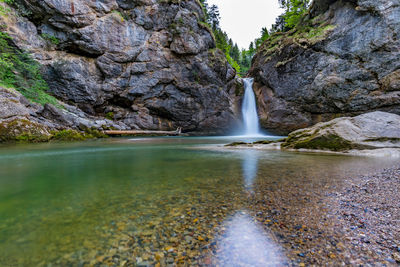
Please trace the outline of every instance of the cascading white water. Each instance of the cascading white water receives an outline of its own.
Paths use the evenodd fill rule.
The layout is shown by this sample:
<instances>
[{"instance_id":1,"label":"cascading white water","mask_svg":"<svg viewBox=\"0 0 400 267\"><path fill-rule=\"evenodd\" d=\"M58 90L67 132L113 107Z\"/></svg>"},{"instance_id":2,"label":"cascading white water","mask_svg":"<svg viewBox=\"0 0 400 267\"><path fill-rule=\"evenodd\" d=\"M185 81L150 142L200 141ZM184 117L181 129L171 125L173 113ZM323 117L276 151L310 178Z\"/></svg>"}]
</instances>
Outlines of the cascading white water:
<instances>
[{"instance_id":1,"label":"cascading white water","mask_svg":"<svg viewBox=\"0 0 400 267\"><path fill-rule=\"evenodd\" d=\"M244 83L245 91L244 97L242 105L242 113L245 129L244 134L247 136L261 136L259 125L259 120L257 112L256 101L255 95L253 89L253 78L243 78Z\"/></svg>"}]
</instances>

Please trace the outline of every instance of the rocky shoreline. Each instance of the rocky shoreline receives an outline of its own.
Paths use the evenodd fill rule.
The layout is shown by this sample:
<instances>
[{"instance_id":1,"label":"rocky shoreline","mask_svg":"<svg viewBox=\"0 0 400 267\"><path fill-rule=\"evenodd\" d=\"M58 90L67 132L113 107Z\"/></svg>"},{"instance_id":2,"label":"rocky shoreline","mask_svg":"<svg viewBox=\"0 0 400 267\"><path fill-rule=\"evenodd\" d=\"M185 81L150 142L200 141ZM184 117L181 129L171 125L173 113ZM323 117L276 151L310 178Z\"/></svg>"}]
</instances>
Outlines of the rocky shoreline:
<instances>
[{"instance_id":1,"label":"rocky shoreline","mask_svg":"<svg viewBox=\"0 0 400 267\"><path fill-rule=\"evenodd\" d=\"M235 149L245 149L268 150L282 150L292 152L310 153L321 154L331 154L353 156L380 157L396 157L396 158L400 157L400 148L384 148L378 149L356 150L343 151L341 152L337 151L308 149L285 149L281 147L282 142L272 142L268 144L261 144L256 142L252 143L240 142L235 142L230 144L216 148L217 147L203 147L205 148L214 150L215 149L219 150L226 149L234 150Z\"/></svg>"},{"instance_id":2,"label":"rocky shoreline","mask_svg":"<svg viewBox=\"0 0 400 267\"><path fill-rule=\"evenodd\" d=\"M253 195L249 195L249 205L256 220L264 229L268 233L272 233L272 239L283 247L288 261L283 258L281 263L273 266L337 266L341 265L388 266L398 266L400 262L400 230L397 226L400 221L400 197L397 193L400 189L400 168L396 166L371 175L352 177L347 177L342 187L331 187L326 191L313 196L301 191L288 192L281 188L279 198L271 187L262 187ZM290 206L284 198L289 195L297 195L296 199L307 204L301 209L298 204L293 206L300 208L303 216L299 215L299 211ZM217 254L218 248L214 242L213 264L204 266L215 266L218 262ZM311 208L311 202L322 208L319 212L315 207ZM270 197L273 194L275 198Z\"/></svg>"},{"instance_id":3,"label":"rocky shoreline","mask_svg":"<svg viewBox=\"0 0 400 267\"><path fill-rule=\"evenodd\" d=\"M341 188L333 188L324 193L326 197L320 214L308 214L300 219L296 219L298 211L293 214L294 210L284 205L280 207L271 207L271 201L267 205L261 202L255 197L252 202L257 207L259 221L263 221L266 215L263 211L278 214L277 219L278 223L267 222L266 228L273 231L285 249L292 266L327 265L360 265L397 266L400 262L400 231L398 227L400 216L400 198L397 192L400 188L400 170L398 166L391 169L387 169L372 175L353 177L349 177ZM269 189L264 189L266 195L271 194Z\"/></svg>"},{"instance_id":4,"label":"rocky shoreline","mask_svg":"<svg viewBox=\"0 0 400 267\"><path fill-rule=\"evenodd\" d=\"M376 259L387 265L395 265L400 264L400 230L398 226L400 222L400 197L398 193L400 189L400 168L397 166L390 169L386 169L379 173L368 176L361 176L354 179L350 179L347 183L346 190L336 194L335 199L337 206L336 214L343 223L343 231L347 240L351 242L355 250L366 252ZM360 264L365 263L364 259L360 258L353 263Z\"/></svg>"}]
</instances>

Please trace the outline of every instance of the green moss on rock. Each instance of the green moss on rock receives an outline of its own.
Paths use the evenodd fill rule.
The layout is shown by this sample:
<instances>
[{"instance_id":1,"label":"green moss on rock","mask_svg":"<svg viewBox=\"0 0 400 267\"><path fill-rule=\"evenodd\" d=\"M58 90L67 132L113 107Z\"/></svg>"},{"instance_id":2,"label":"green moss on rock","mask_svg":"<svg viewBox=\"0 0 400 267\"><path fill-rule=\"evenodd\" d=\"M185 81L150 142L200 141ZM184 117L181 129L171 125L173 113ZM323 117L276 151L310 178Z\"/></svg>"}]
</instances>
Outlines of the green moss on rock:
<instances>
[{"instance_id":1,"label":"green moss on rock","mask_svg":"<svg viewBox=\"0 0 400 267\"><path fill-rule=\"evenodd\" d=\"M331 134L332 135L328 135L316 136L314 133L307 138L296 136L291 136L282 144L282 148L291 149L310 149L325 150L338 151L342 151L351 150L357 147L351 142L342 138L339 136Z\"/></svg>"},{"instance_id":2,"label":"green moss on rock","mask_svg":"<svg viewBox=\"0 0 400 267\"><path fill-rule=\"evenodd\" d=\"M73 130L62 130L60 131L52 131L51 134L52 132L51 140L60 141L82 141L87 139L85 135L80 132Z\"/></svg>"},{"instance_id":3,"label":"green moss on rock","mask_svg":"<svg viewBox=\"0 0 400 267\"><path fill-rule=\"evenodd\" d=\"M100 138L107 138L108 136L102 132L94 128L89 128L82 132L70 129L62 130L59 131L55 130L51 131L45 126L41 124L34 122L28 120L24 118L19 118L12 120L8 121L4 121L0 123L0 143L11 143L15 142L20 143L20 142L27 143L35 143L53 141L81 141L89 139Z\"/></svg>"},{"instance_id":4,"label":"green moss on rock","mask_svg":"<svg viewBox=\"0 0 400 267\"><path fill-rule=\"evenodd\" d=\"M250 145L250 143L242 142L235 142L225 145L227 147L233 147L243 145Z\"/></svg>"},{"instance_id":5,"label":"green moss on rock","mask_svg":"<svg viewBox=\"0 0 400 267\"><path fill-rule=\"evenodd\" d=\"M88 138L108 138L109 136L93 127L94 128L88 128L85 130L85 134L87 137Z\"/></svg>"},{"instance_id":6,"label":"green moss on rock","mask_svg":"<svg viewBox=\"0 0 400 267\"><path fill-rule=\"evenodd\" d=\"M311 22L299 25L295 28L287 32L278 32L271 35L263 44L260 48L259 52L262 54L266 61L270 60L272 56L276 53L280 51L285 47L288 47L292 45L295 45L303 47L308 47L312 46L321 41L327 38L329 34L336 26L334 25L327 24L322 21L309 21ZM279 62L277 67L284 65L291 60L287 60L285 61Z\"/></svg>"},{"instance_id":7,"label":"green moss on rock","mask_svg":"<svg viewBox=\"0 0 400 267\"><path fill-rule=\"evenodd\" d=\"M89 128L84 131L85 132L80 132L75 130L67 129L69 130L53 131L50 133L52 134L51 139L53 141L83 141L88 139L103 138L107 138L108 136L94 128L90 129Z\"/></svg>"},{"instance_id":8,"label":"green moss on rock","mask_svg":"<svg viewBox=\"0 0 400 267\"><path fill-rule=\"evenodd\" d=\"M258 141L251 143L255 145L260 144L264 145L269 144L277 143L282 141L282 139L280 140L264 140Z\"/></svg>"},{"instance_id":9,"label":"green moss on rock","mask_svg":"<svg viewBox=\"0 0 400 267\"><path fill-rule=\"evenodd\" d=\"M7 121L0 123L0 143L9 142L32 142L30 143L39 142L44 142L49 141L50 137L50 133L46 127L40 124L30 121L26 119L14 119L16 120Z\"/></svg>"}]
</instances>

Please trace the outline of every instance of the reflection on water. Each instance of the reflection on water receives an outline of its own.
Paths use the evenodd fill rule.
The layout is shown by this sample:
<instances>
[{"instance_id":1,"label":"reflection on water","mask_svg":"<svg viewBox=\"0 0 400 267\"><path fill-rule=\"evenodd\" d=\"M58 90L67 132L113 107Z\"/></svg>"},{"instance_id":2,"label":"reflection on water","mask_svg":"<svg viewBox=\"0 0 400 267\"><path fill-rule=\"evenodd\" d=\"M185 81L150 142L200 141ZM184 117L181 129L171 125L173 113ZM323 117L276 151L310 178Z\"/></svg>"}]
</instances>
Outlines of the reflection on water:
<instances>
[{"instance_id":1,"label":"reflection on water","mask_svg":"<svg viewBox=\"0 0 400 267\"><path fill-rule=\"evenodd\" d=\"M253 185L257 176L258 167L259 151L249 150L244 150L246 151L242 151L242 155L243 159L242 166L243 176L245 189L250 192L253 192Z\"/></svg>"},{"instance_id":2,"label":"reflection on water","mask_svg":"<svg viewBox=\"0 0 400 267\"><path fill-rule=\"evenodd\" d=\"M237 213L230 219L225 222L226 231L217 241L218 248L217 260L220 266L281 266L286 262L285 258L279 249L274 244L270 236L265 233L262 227L257 224L246 212L242 211Z\"/></svg>"},{"instance_id":3,"label":"reflection on water","mask_svg":"<svg viewBox=\"0 0 400 267\"><path fill-rule=\"evenodd\" d=\"M220 151L201 149L206 144L220 144L233 142L222 138L149 138L133 141L121 138L81 143L28 145L0 147L0 266L89 266L119 266L123 264L136 266L141 261L150 262L150 266L158 263L165 267L168 260L179 261L182 255L188 255L182 261L189 266L198 266L201 249L213 242L216 228L230 215L237 214L226 222L228 231L220 237L221 251L219 258L230 257L229 249L242 251L249 256L238 255L254 266L252 260L273 258L267 262L281 262L280 253L276 254L270 239L252 220L256 218L267 227L274 227L274 220L280 220L288 224L303 225L305 217L318 218L323 211L321 207L329 187L340 186L343 177L366 173L390 165L390 159L382 159L267 151L228 150ZM321 227L320 220L315 219L315 228ZM237 212L245 210L254 217ZM265 222L271 219L272 226ZM262 211L262 216L254 215ZM277 212L271 213L274 206Z\"/></svg>"}]
</instances>

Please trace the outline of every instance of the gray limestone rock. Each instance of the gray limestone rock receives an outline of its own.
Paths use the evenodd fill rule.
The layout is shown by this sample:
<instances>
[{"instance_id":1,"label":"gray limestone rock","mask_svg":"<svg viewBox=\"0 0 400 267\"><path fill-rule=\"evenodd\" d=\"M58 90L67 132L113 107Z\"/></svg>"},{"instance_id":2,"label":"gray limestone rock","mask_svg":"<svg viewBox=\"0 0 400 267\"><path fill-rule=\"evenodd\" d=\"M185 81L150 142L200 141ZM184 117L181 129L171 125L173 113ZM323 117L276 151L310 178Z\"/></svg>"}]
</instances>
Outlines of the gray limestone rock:
<instances>
[{"instance_id":1,"label":"gray limestone rock","mask_svg":"<svg viewBox=\"0 0 400 267\"><path fill-rule=\"evenodd\" d=\"M235 84L235 72L226 60L224 55L215 51L215 43L211 33L202 23L204 16L200 3L195 0L182 1L118 0L87 1L81 0L14 0L19 8L14 10L15 14L24 9L24 16L10 16L4 30L10 34L19 48L33 53L43 66L43 74L50 87L52 94L65 103L76 107L85 113L84 117L106 117L106 114L114 114L115 125L134 129L173 130L181 126L184 131L193 131L207 133L225 133L231 128L236 119L231 87ZM69 127L76 124L75 120L65 115L59 117L46 106L43 115ZM57 42L52 42L43 38L43 34L56 38Z\"/></svg>"},{"instance_id":2,"label":"gray limestone rock","mask_svg":"<svg viewBox=\"0 0 400 267\"><path fill-rule=\"evenodd\" d=\"M282 145L283 148L306 149L313 149L339 151L348 151L354 149L366 149L389 148L400 148L400 116L395 114L377 111L363 114L355 117L344 117L335 119L328 122L319 123L309 128L298 130L291 133Z\"/></svg>"},{"instance_id":3,"label":"gray limestone rock","mask_svg":"<svg viewBox=\"0 0 400 267\"><path fill-rule=\"evenodd\" d=\"M263 127L282 134L341 116L350 116L378 110L400 114L400 91L399 87L400 51L400 2L396 0L362 0L350 1L316 0L312 5L308 17L301 27L287 33L278 33L263 44L254 59L250 75L255 78L255 90L258 96L259 111Z\"/></svg>"}]
</instances>

